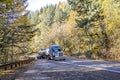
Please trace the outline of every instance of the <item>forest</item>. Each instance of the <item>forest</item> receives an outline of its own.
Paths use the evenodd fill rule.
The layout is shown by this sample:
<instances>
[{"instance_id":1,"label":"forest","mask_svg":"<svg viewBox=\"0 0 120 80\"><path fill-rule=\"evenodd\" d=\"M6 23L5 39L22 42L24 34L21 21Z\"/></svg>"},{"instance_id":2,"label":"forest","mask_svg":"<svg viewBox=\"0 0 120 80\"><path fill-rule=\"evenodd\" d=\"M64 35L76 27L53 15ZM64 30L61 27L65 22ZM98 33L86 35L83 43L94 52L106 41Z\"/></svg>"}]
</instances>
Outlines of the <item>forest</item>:
<instances>
[{"instance_id":1,"label":"forest","mask_svg":"<svg viewBox=\"0 0 120 80\"><path fill-rule=\"evenodd\" d=\"M40 9L33 12L31 11L27 11L26 9L27 5L28 7L27 0L0 0L0 64L3 63L19 60L23 55L26 56L30 55L35 54L41 49L46 48L53 44L57 44L61 46L65 54L65 55L78 57L83 56L94 59L102 59L116 61L120 61L120 51L119 53L120 47L120 16L120 1L118 0L67 0L67 2L59 2L59 4L55 4L55 5L51 4L41 8Z\"/></svg>"}]
</instances>

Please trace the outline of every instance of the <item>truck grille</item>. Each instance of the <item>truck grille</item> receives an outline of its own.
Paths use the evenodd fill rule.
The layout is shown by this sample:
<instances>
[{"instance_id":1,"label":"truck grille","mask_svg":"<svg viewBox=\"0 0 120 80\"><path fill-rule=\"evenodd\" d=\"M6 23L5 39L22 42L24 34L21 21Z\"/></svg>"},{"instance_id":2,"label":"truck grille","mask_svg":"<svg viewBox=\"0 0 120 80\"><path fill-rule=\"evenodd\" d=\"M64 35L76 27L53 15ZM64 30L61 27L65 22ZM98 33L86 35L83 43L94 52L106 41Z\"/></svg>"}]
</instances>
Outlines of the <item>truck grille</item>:
<instances>
[{"instance_id":1,"label":"truck grille","mask_svg":"<svg viewBox=\"0 0 120 80\"><path fill-rule=\"evenodd\" d=\"M59 53L59 56L63 56L63 53Z\"/></svg>"}]
</instances>

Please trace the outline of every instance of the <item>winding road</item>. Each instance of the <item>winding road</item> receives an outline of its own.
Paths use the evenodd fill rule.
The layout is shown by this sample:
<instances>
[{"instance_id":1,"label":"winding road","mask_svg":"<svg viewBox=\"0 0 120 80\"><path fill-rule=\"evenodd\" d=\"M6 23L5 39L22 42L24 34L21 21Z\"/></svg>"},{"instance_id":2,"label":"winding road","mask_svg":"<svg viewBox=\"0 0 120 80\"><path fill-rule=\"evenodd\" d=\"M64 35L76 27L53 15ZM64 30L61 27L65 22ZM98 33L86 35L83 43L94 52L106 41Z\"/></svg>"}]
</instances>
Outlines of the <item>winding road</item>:
<instances>
[{"instance_id":1,"label":"winding road","mask_svg":"<svg viewBox=\"0 0 120 80\"><path fill-rule=\"evenodd\" d=\"M110 62L99 60L89 60L74 58L66 57L66 60L64 61L58 61L42 59L37 60L37 61L30 66L29 66L26 68L21 70L17 73L15 75L15 79L13 80L120 80L120 63L118 62Z\"/></svg>"}]
</instances>

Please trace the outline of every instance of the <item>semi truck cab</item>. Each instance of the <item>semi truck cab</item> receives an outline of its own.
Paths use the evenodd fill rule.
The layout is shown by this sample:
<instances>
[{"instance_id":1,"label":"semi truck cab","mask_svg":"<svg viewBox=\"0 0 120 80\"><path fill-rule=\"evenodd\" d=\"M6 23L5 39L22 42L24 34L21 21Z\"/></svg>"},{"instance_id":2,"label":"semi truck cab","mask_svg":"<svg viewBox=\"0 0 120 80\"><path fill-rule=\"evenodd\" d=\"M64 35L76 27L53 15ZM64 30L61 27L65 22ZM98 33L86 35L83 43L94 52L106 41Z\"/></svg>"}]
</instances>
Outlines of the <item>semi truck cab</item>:
<instances>
[{"instance_id":1,"label":"semi truck cab","mask_svg":"<svg viewBox=\"0 0 120 80\"><path fill-rule=\"evenodd\" d=\"M50 45L49 52L49 59L60 60L65 60L64 54L61 47L58 45L52 45L51 47Z\"/></svg>"}]
</instances>

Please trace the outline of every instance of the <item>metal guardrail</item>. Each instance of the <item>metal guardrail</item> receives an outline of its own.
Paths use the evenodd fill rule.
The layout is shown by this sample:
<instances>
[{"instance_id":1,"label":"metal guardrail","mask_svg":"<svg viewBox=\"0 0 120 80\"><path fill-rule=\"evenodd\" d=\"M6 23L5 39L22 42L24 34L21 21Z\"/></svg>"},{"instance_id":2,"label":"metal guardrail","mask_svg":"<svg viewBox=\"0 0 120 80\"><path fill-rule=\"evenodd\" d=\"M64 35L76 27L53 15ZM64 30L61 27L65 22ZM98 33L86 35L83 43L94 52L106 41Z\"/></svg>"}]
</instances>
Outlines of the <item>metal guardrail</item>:
<instances>
[{"instance_id":1,"label":"metal guardrail","mask_svg":"<svg viewBox=\"0 0 120 80\"><path fill-rule=\"evenodd\" d=\"M33 58L31 59L24 60L13 62L1 65L0 66L0 70L4 70L13 69L16 67L21 67L26 64L30 64L32 62L36 60Z\"/></svg>"}]
</instances>

